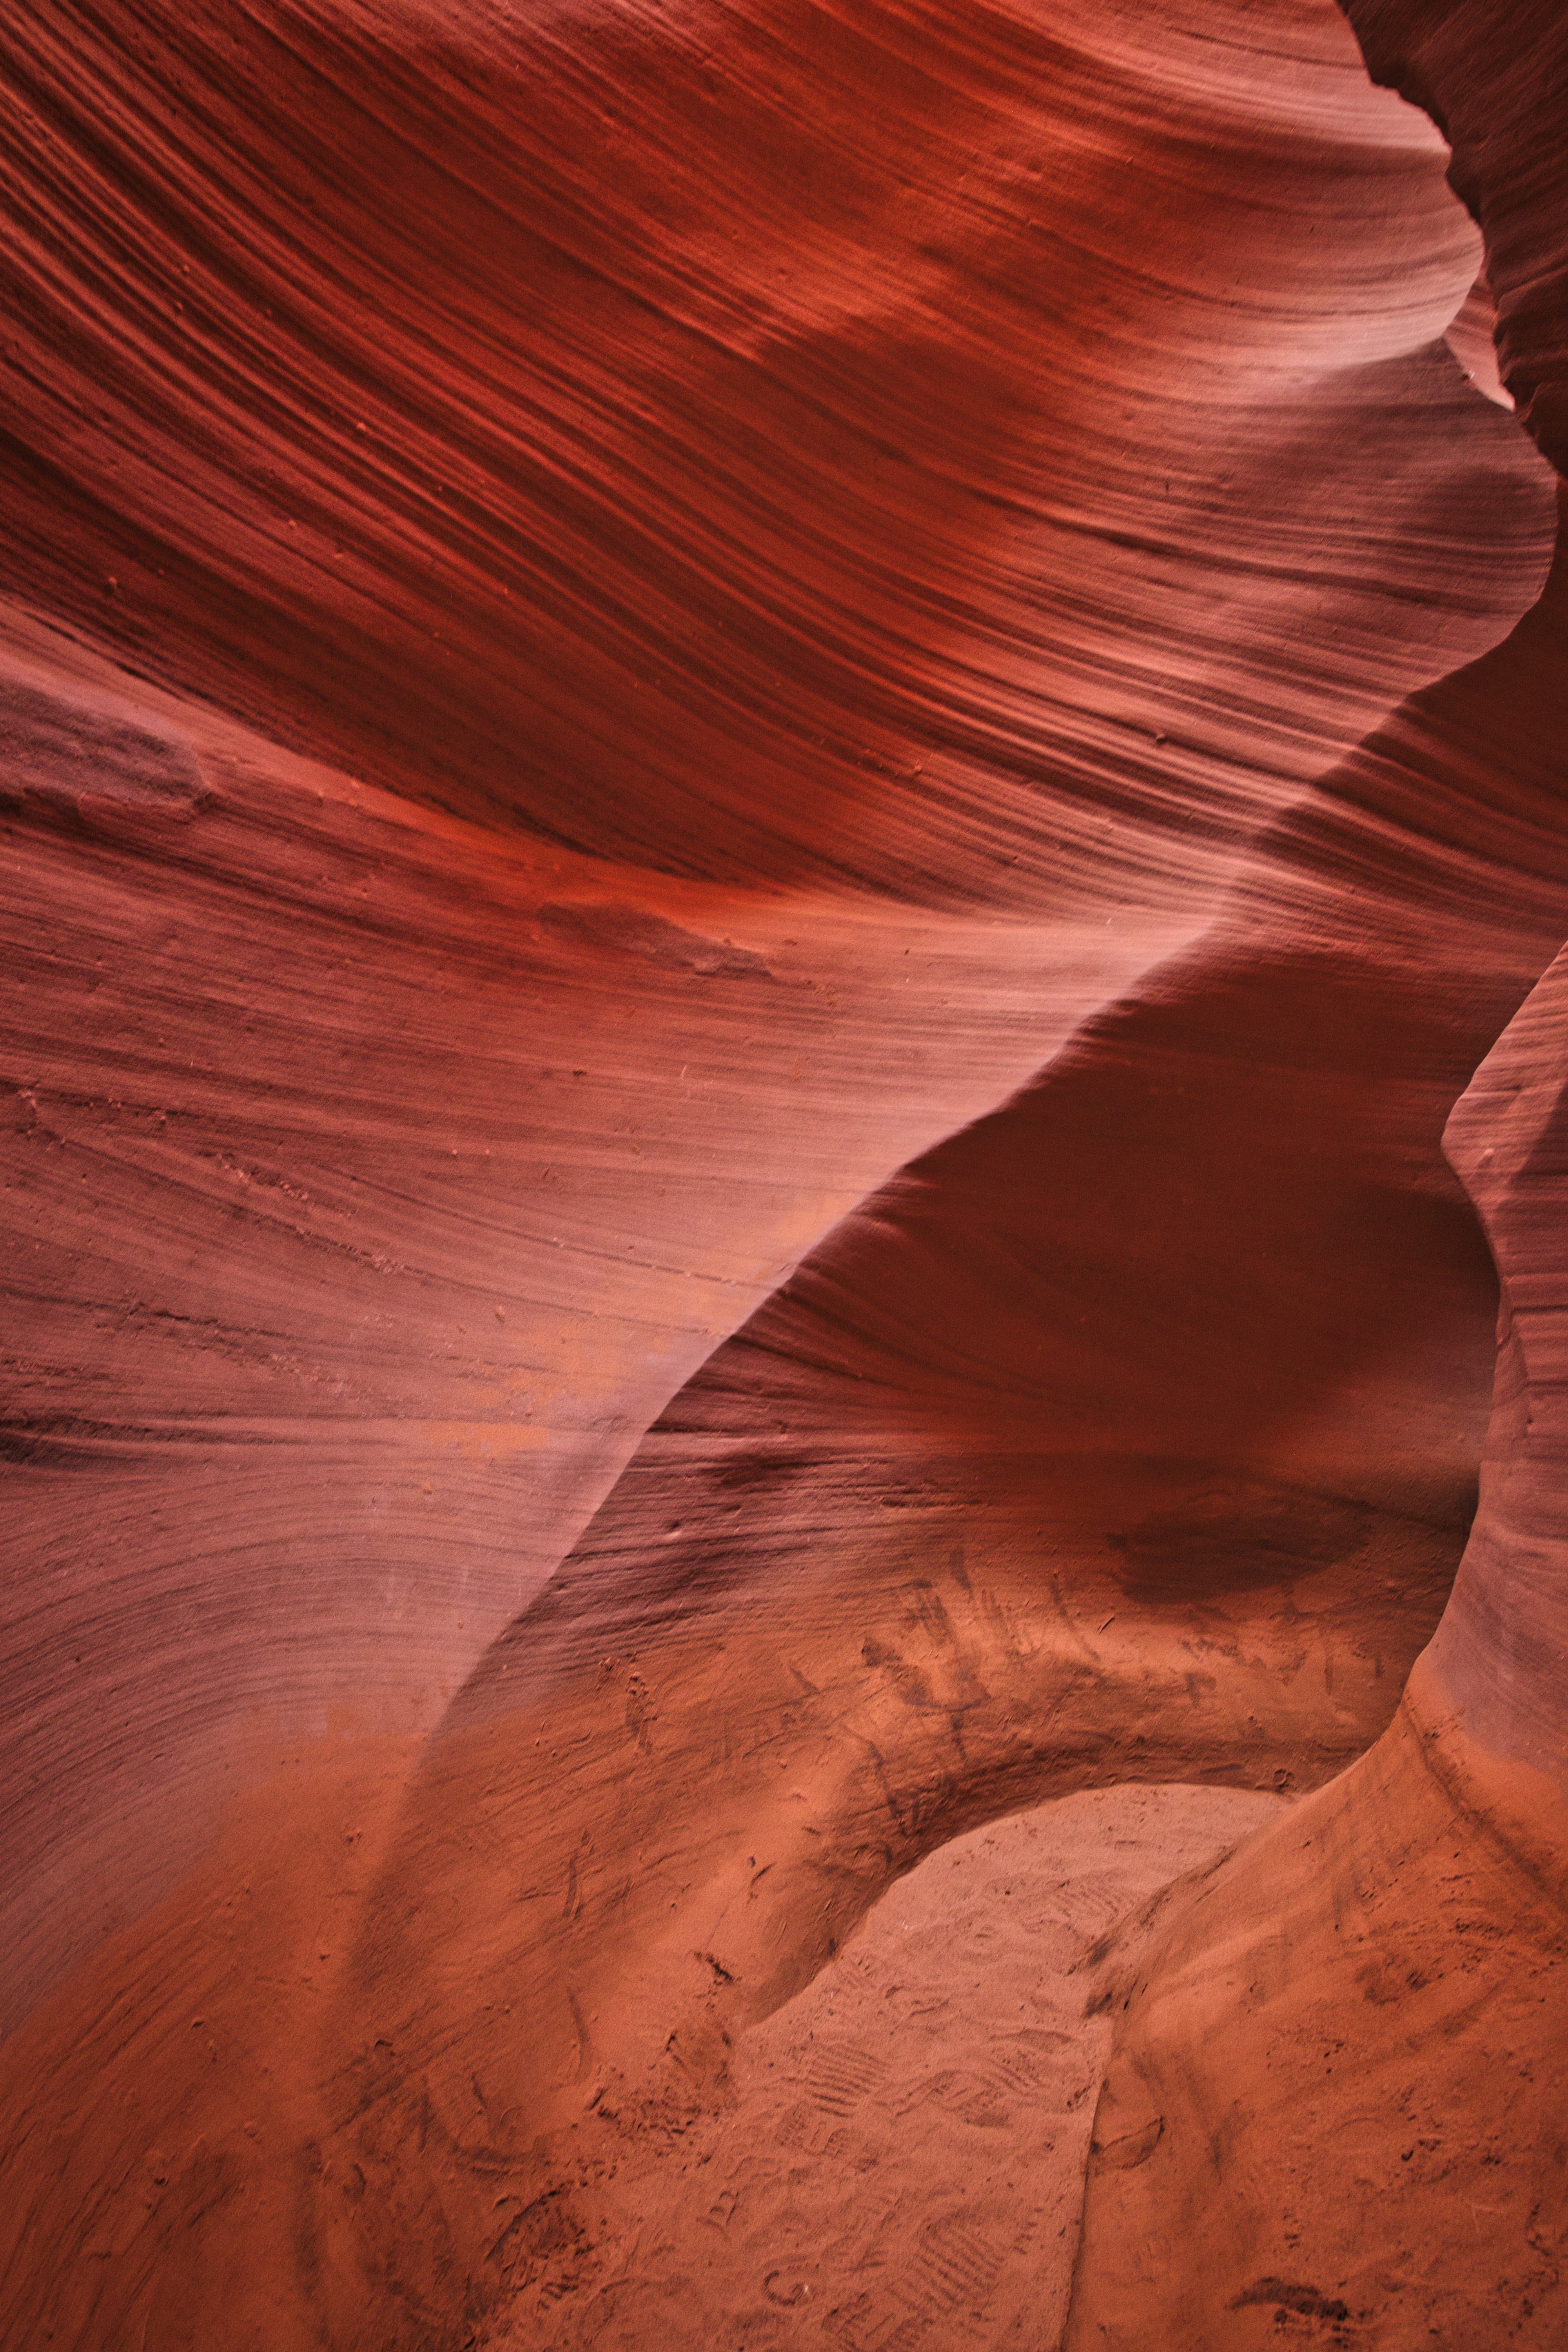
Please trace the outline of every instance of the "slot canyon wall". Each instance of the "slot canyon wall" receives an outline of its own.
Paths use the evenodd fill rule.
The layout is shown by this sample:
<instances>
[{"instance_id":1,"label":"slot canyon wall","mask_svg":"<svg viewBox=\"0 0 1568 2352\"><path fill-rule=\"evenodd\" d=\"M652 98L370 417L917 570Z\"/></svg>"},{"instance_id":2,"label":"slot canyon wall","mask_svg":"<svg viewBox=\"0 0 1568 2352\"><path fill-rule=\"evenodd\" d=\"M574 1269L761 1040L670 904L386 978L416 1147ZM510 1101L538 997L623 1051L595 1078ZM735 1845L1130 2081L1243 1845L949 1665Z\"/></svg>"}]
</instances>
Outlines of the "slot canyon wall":
<instances>
[{"instance_id":1,"label":"slot canyon wall","mask_svg":"<svg viewBox=\"0 0 1568 2352\"><path fill-rule=\"evenodd\" d=\"M0 2346L101 2352L458 2352L820 2345L826 2352L1256 2352L1276 2344L1553 2352L1568 2338L1568 1438L1560 1355L1568 1274L1568 570L1556 550L1568 444L1568 15L1547 0L30 0L5 16L0 704L6 1515L0 1652Z\"/></svg>"}]
</instances>

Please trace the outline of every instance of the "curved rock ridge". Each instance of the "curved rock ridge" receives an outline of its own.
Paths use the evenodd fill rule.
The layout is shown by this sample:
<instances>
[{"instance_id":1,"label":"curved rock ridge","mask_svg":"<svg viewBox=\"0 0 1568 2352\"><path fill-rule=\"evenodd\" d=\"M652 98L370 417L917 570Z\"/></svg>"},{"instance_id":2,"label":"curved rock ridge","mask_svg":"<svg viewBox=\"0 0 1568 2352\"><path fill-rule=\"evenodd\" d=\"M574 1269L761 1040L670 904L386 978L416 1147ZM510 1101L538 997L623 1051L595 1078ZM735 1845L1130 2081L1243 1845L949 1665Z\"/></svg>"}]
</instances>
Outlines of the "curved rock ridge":
<instances>
[{"instance_id":1,"label":"curved rock ridge","mask_svg":"<svg viewBox=\"0 0 1568 2352\"><path fill-rule=\"evenodd\" d=\"M742 2126L742 2087L900 1877L974 1826L1054 1798L1279 1820L1130 1927L1074 2064L1109 2043L1066 2343L1148 2348L1560 2341L1563 1620L1554 1450L1561 966L1568 905L1561 468L1561 11L1373 0L1329 1L675 0L30 2L3 25L7 410L0 444L0 864L6 900L7 1585L0 1665L1 2342L26 2347L443 2352L595 2340L586 2285L637 2280L637 2183ZM942 2292L920 2322L752 2298L775 2340L893 2352L985 2342L973 2239L910 2225ZM658 2343L665 2303L614 2340Z\"/></svg>"},{"instance_id":2,"label":"curved rock ridge","mask_svg":"<svg viewBox=\"0 0 1568 2352\"><path fill-rule=\"evenodd\" d=\"M1567 1956L1561 1799L1466 1738L1423 1664L1394 1726L1367 1757L1223 1864L1154 1954L1130 1971L1098 2111L1068 2347L1202 2346L1249 2352L1292 2331L1359 2346L1554 2347L1564 2327L1564 2147L1559 2068ZM1131 2134L1142 2134L1136 2166L1117 2158Z\"/></svg>"},{"instance_id":3,"label":"curved rock ridge","mask_svg":"<svg viewBox=\"0 0 1568 2352\"><path fill-rule=\"evenodd\" d=\"M190 1860L225 1794L336 1732L426 1726L563 1554L664 1401L836 1219L939 1137L993 1107L1211 918L1251 835L1367 717L1503 634L1539 587L1550 531L1544 478L1521 436L1477 401L1430 336L1473 276L1475 247L1419 120L1366 86L1332 12L1283 7L1260 43L1247 18L982 16L962 36L898 9L791 20L462 15L288 13L29 12L1 35L26 111L15 150L13 574L75 638L10 615L15 956L13 1178L20 1352L8 1411L18 1506L9 1685L9 2016ZM974 593L976 524L948 479L961 456L988 532L1024 530L1035 552L985 579L996 628L963 688L984 704L990 766L928 771L908 866L888 776L864 806L884 884L1011 908L1013 922L923 919L859 898L701 889L421 815L172 688L184 677L321 750L393 723L429 676L383 583L371 688L338 625L354 598L295 551L310 496L354 508L376 564L394 561L458 409L486 443L489 500L446 511L487 628L515 604L507 658L452 672L468 726L537 668L560 599L494 593L486 532L533 547L555 430L577 436L589 551L643 582L623 600L660 628L647 548L608 529L674 499L668 544L694 547L693 465L739 557L768 570L826 513L853 553L871 526L941 562L945 612ZM192 745L210 797L171 832L114 793L61 798L58 744L88 741L70 711L106 695ZM893 371L923 456L916 489L863 450L874 406L840 340L907 300L911 272L945 372ZM932 444L941 389L978 399L1000 370L1059 457L1050 495L1080 500L1082 530L997 503L1005 436ZM721 419L794 487L762 505L719 466L694 377L669 365L681 436L659 437L647 412L647 337L712 363L721 320L689 315L699 292L729 319ZM622 781L677 757L657 726L551 640L582 761L605 721L637 730ZM834 740L806 743L816 793L782 802L837 873ZM427 795L458 736L409 720L394 780ZM761 770L695 756L681 786L771 806ZM351 364L396 408L334 425L323 384ZM993 738L1017 723L1053 797L1018 802ZM590 234L615 242L638 303L561 260ZM932 671L887 667L900 727L924 726ZM815 390L781 409L776 369L810 323ZM1159 189L1164 277L1150 270L1129 174ZM843 125L868 75L892 112L874 139ZM1141 535L1154 458L1185 519ZM1006 644L1033 699L1005 719L993 656ZM1006 179L1023 128L1059 165ZM601 131L612 85L629 124L611 173ZM770 655L795 725L809 700L775 640ZM528 721L527 774L552 774L544 721ZM153 675L133 678L81 643L87 631ZM602 396L574 410L562 387L593 366ZM710 807L698 863L731 856ZM683 109L736 168L716 178ZM942 261L936 215L973 233ZM568 375L535 379L566 335ZM458 600L450 564L419 593Z\"/></svg>"},{"instance_id":4,"label":"curved rock ridge","mask_svg":"<svg viewBox=\"0 0 1568 2352\"><path fill-rule=\"evenodd\" d=\"M1479 1211L1501 1283L1495 1388L1477 1517L1442 1623L1415 1666L1397 1718L1369 1755L1220 1871L1127 1982L1096 2126L1068 2347L1252 2347L1303 2326L1350 2345L1554 2346L1563 2335L1568 2156L1559 2078L1568 1947L1568 1730L1563 1696L1568 1599L1556 1482L1556 1381L1564 979L1559 958L1487 1058L1447 1123L1447 1149ZM1455 137L1455 180L1486 226L1504 380L1544 449L1563 462L1561 108L1564 34L1557 11L1526 12L1500 50L1486 10L1352 5L1375 72L1418 98ZM1131 2135L1142 2151L1135 2167L1117 2160Z\"/></svg>"},{"instance_id":5,"label":"curved rock ridge","mask_svg":"<svg viewBox=\"0 0 1568 2352\"><path fill-rule=\"evenodd\" d=\"M0 46L16 124L7 183L8 428L3 467L14 588L161 679L209 695L279 739L414 796L685 874L855 879L918 898L1049 902L1173 856L1171 835L1234 839L1412 686L1473 647L1489 572L1511 545L1458 388L1429 353L1476 274L1477 236L1442 187L1442 148L1418 115L1369 87L1343 24L1325 0L1153 10L847 0L844 5L409 8L388 0L163 9L116 1L14 13ZM1415 457L1411 411L1449 403L1451 442L1429 421Z\"/></svg>"},{"instance_id":6,"label":"curved rock ridge","mask_svg":"<svg viewBox=\"0 0 1568 2352\"><path fill-rule=\"evenodd\" d=\"M1564 1279L1559 1210L1568 1165L1564 1160L1564 1020L1568 971L1560 957L1479 1069L1447 1125L1446 1148L1480 1213L1502 1286L1496 1397L1481 1475L1480 1504L1452 1597L1423 1664L1436 1706L1456 1710L1468 1741L1521 1769L1532 1782L1568 1787L1568 1734L1562 1711L1568 1652L1568 1561L1561 1472L1564 1437L1558 1331Z\"/></svg>"},{"instance_id":7,"label":"curved rock ridge","mask_svg":"<svg viewBox=\"0 0 1568 2352\"><path fill-rule=\"evenodd\" d=\"M371 1907L347 2004L365 2053L337 2094L345 2122L333 2160L366 2174L345 2298L389 2273L432 2315L423 2249L465 2263L498 2176L573 2210L574 2118L603 2068L667 2082L670 2096L720 2096L728 2043L833 1953L889 1877L973 1820L1064 1789L1150 1776L1299 1790L1325 1780L1387 1722L1464 1544L1487 1395L1496 1294L1479 1237L1441 1159L1447 1105L1564 920L1564 842L1554 765L1564 607L1559 578L1509 643L1409 705L1262 845L1230 913L1076 1040L1015 1102L926 1155L844 1224L666 1410L570 1561L472 1679L416 1781ZM479 2143L456 2129L417 2182L399 2160L426 2097L450 2116L483 2051L489 2128ZM494 2032L508 1999L527 2008L526 2035Z\"/></svg>"},{"instance_id":8,"label":"curved rock ridge","mask_svg":"<svg viewBox=\"0 0 1568 2352\"><path fill-rule=\"evenodd\" d=\"M1568 369L1564 365L1563 322L1568 313L1568 204L1561 132L1568 80L1568 28L1552 0L1526 0L1501 19L1487 0L1343 0L1373 79L1397 90L1432 117L1452 146L1449 180L1484 234L1502 382L1532 436L1560 474L1568 472Z\"/></svg>"},{"instance_id":9,"label":"curved rock ridge","mask_svg":"<svg viewBox=\"0 0 1568 2352\"><path fill-rule=\"evenodd\" d=\"M33 631L5 677L5 881L13 1005L5 1088L8 1529L4 1686L5 2021L189 1863L233 1790L332 1738L430 1728L485 1649L549 1575L666 1398L830 1224L902 1159L994 1102L1183 928L1156 908L1060 928L1044 955L1037 928L807 901L761 903L552 855L511 854L472 828L426 817L135 684Z\"/></svg>"},{"instance_id":10,"label":"curved rock ridge","mask_svg":"<svg viewBox=\"0 0 1568 2352\"><path fill-rule=\"evenodd\" d=\"M1501 1280L1496 1392L1476 1520L1441 1626L1415 1666L1395 1722L1370 1754L1226 1864L1122 1989L1114 2056L1100 2101L1069 2346L1101 2346L1254 2347L1277 2312L1332 2320L1346 2343L1555 2346L1568 2322L1568 2161L1558 2065L1568 1984L1568 1745L1563 1716L1568 1611L1553 1352L1562 1291L1560 1118L1568 970L1559 959L1487 1059L1450 1119L1447 1146L1482 1213ZM1146 2158L1130 2169L1108 2153L1140 2126L1153 2132Z\"/></svg>"}]
</instances>

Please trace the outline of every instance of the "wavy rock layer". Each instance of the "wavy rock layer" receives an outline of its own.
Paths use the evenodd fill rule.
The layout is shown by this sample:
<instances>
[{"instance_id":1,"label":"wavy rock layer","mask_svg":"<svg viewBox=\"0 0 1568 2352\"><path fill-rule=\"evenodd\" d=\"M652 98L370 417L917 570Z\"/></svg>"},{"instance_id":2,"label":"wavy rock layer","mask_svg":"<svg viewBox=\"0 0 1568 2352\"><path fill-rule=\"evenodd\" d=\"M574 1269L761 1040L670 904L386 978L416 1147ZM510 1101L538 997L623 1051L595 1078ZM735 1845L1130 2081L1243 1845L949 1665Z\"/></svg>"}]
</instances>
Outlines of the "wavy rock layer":
<instances>
[{"instance_id":1,"label":"wavy rock layer","mask_svg":"<svg viewBox=\"0 0 1568 2352\"><path fill-rule=\"evenodd\" d=\"M1216 9L979 5L40 5L0 29L11 99L0 815L13 929L1 2336L9 2345L458 2347L595 2225L580 2128L597 2085L710 2119L729 2097L733 2047L836 1954L884 1889L942 1839L1068 1790L1167 1780L1318 1792L1233 1861L1125 1990L1071 2324L1083 2342L1247 2344L1301 2325L1481 2347L1468 2171L1399 2172L1408 2282L1321 2168L1347 2094L1301 2086L1322 2017L1350 2001L1338 1947L1346 1888L1364 1908L1369 1994L1343 2031L1385 2139L1394 2026L1414 2011L1427 2102L1533 2063L1557 1966L1540 1790L1563 1754L1550 1393L1551 996L1520 1017L1531 1094L1443 1160L1444 1121L1567 933L1565 581L1549 469L1500 402L1483 397L1486 307L1507 394L1560 459L1553 16L1323 1ZM1446 1929L1509 1912L1539 2001L1475 2026L1463 1983L1419 1958ZM1535 2250L1508 2273L1507 2324L1555 2326L1528 2157L1501 2156L1499 2199ZM1461 1584L1393 1729L1475 1507L1500 1269L1513 1337ZM1213 2146L1214 2083L1246 2081L1221 2195L1192 2152ZM1279 2170L1318 2150L1305 2221L1275 2225Z\"/></svg>"},{"instance_id":2,"label":"wavy rock layer","mask_svg":"<svg viewBox=\"0 0 1568 2352\"><path fill-rule=\"evenodd\" d=\"M1068 2346L1251 2347L1292 2332L1381 2346L1555 2344L1563 2335L1568 2153L1558 2077L1568 1944L1568 1747L1563 1704L1568 1607L1561 1507L1556 1322L1560 1319L1563 978L1557 962L1486 1060L1450 1119L1447 1148L1481 1215L1502 1284L1494 1400L1479 1510L1453 1595L1392 1727L1368 1757L1218 1875L1128 1989L1097 2124ZM1560 459L1563 208L1553 102L1563 89L1563 28L1548 11L1528 16L1502 58L1482 10L1355 10L1375 70L1425 102L1455 136L1456 178L1486 226L1505 379L1544 447ZM1138 2167L1115 2161L1129 2129L1143 2135Z\"/></svg>"},{"instance_id":3,"label":"wavy rock layer","mask_svg":"<svg viewBox=\"0 0 1568 2352\"><path fill-rule=\"evenodd\" d=\"M1557 2345L1564 2328L1565 2144L1558 2061L1568 1974L1561 1801L1548 1813L1542 1784L1468 1740L1447 1695L1422 1664L1396 1722L1368 1757L1229 1860L1122 1992L1114 2053L1098 2108L1068 2346L1218 2347L1239 2352L1294 2339L1371 2347Z\"/></svg>"},{"instance_id":4,"label":"wavy rock layer","mask_svg":"<svg viewBox=\"0 0 1568 2352\"><path fill-rule=\"evenodd\" d=\"M1568 2155L1558 2074L1568 1957L1563 1888L1568 1853L1568 1766L1560 1724L1568 1620L1563 1561L1561 1377L1553 1369L1563 1280L1561 1108L1568 973L1559 960L1488 1058L1450 1120L1447 1146L1481 1212L1502 1282L1496 1391L1479 1509L1452 1599L1410 1682L1397 1721L1370 1756L1226 1867L1128 1990L1095 2137L1107 2148L1129 2127L1154 2133L1142 2166L1093 2169L1072 2344L1135 2346L1156 2326L1172 2347L1261 2345L1280 2313L1337 2323L1347 2343L1554 2346L1567 2325Z\"/></svg>"},{"instance_id":5,"label":"wavy rock layer","mask_svg":"<svg viewBox=\"0 0 1568 2352\"><path fill-rule=\"evenodd\" d=\"M10 405L4 476L16 588L159 675L215 698L287 741L420 797L689 874L853 877L908 894L1038 899L1166 859L1169 830L1229 839L1434 667L1436 638L1465 653L1512 542L1471 457L1481 425L1410 435L1412 408L1463 404L1449 371L1421 353L1458 311L1479 255L1420 118L1370 89L1342 24L1321 0L1226 11L901 5L414 9L370 1L167 11L30 8L0 48L18 118L10 171ZM1443 548L1470 513L1481 545Z\"/></svg>"}]
</instances>

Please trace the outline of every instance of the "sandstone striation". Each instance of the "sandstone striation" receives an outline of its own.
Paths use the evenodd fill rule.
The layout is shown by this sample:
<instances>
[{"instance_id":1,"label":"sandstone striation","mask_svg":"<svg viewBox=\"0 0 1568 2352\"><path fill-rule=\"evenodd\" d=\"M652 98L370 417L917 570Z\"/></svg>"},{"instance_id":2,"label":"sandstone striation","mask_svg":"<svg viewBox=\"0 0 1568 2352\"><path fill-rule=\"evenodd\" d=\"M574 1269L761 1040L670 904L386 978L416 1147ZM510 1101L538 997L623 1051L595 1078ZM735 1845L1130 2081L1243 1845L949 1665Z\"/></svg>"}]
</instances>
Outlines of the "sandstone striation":
<instances>
[{"instance_id":1,"label":"sandstone striation","mask_svg":"<svg viewBox=\"0 0 1568 2352\"><path fill-rule=\"evenodd\" d=\"M98 2352L650 2352L672 2339L875 2352L1556 2347L1564 2338L1568 1433L1560 1430L1568 909L1564 24L1552 0L742 0L26 1L2 26L6 408L0 438L6 1572L0 1596L0 2345Z\"/></svg>"}]
</instances>

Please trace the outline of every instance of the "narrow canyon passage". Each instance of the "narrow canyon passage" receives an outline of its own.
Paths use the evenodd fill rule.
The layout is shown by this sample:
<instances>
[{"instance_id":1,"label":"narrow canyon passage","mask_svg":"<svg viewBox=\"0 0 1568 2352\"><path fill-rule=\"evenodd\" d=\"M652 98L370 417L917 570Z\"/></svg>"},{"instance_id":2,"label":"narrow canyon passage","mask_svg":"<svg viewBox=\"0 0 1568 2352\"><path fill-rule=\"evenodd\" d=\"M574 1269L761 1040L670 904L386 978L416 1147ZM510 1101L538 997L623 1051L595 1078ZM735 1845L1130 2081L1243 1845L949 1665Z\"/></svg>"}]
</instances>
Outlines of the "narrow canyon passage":
<instances>
[{"instance_id":1,"label":"narrow canyon passage","mask_svg":"<svg viewBox=\"0 0 1568 2352\"><path fill-rule=\"evenodd\" d=\"M1559 548L1568 37L1554 8L1460 0L34 0L5 25L0 776L5 885L5 1575L0 1593L0 2345L138 2352L1035 2347L1556 2347L1564 2334L1564 1597L1556 1447L1568 572Z\"/></svg>"}]
</instances>

